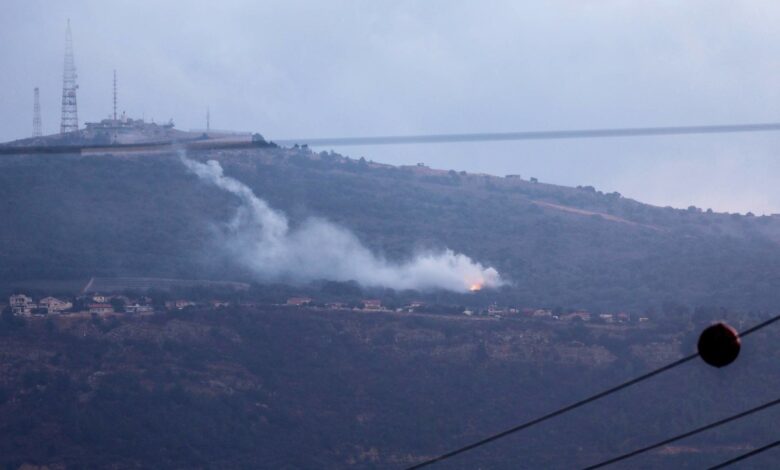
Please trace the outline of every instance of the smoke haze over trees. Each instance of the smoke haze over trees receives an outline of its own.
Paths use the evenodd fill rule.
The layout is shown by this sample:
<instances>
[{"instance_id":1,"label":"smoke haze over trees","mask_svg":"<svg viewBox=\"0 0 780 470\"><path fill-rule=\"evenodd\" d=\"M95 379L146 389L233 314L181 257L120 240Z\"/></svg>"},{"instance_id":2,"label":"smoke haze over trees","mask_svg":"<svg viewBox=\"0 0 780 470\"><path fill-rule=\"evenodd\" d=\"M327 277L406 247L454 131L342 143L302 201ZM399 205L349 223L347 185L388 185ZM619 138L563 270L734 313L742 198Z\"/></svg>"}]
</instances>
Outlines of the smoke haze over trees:
<instances>
[{"instance_id":1,"label":"smoke haze over trees","mask_svg":"<svg viewBox=\"0 0 780 470\"><path fill-rule=\"evenodd\" d=\"M413 259L402 262L390 262L373 254L348 230L322 219L306 219L296 228L291 230L286 216L270 207L241 182L225 175L219 162L210 160L204 164L188 159L182 152L180 161L201 179L237 196L243 202L228 225L224 228L225 238L219 242L239 261L256 273L260 280L306 282L315 280L356 281L363 285L416 290L444 289L463 292L471 288L496 288L503 285L499 275L493 268L486 268L465 256L446 249L439 253L432 252L416 254Z\"/></svg>"}]
</instances>

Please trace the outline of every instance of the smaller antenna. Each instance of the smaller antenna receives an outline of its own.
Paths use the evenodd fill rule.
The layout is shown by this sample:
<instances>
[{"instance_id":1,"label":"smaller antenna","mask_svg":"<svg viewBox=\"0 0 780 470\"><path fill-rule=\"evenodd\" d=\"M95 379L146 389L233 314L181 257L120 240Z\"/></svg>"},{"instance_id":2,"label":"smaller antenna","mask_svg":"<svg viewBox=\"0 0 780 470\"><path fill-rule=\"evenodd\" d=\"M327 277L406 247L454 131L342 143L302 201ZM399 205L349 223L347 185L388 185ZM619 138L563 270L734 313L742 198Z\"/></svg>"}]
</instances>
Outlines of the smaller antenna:
<instances>
[{"instance_id":1,"label":"smaller antenna","mask_svg":"<svg viewBox=\"0 0 780 470\"><path fill-rule=\"evenodd\" d=\"M117 81L116 70L114 70L113 73L113 120L116 121L117 119Z\"/></svg>"},{"instance_id":2,"label":"smaller antenna","mask_svg":"<svg viewBox=\"0 0 780 470\"><path fill-rule=\"evenodd\" d=\"M39 92L39 88L35 86L34 91L34 101L33 132L32 137L38 137L42 136L42 127L40 107Z\"/></svg>"},{"instance_id":3,"label":"smaller antenna","mask_svg":"<svg viewBox=\"0 0 780 470\"><path fill-rule=\"evenodd\" d=\"M210 109L211 108L207 107L206 120L206 131L209 132L210 132Z\"/></svg>"}]
</instances>

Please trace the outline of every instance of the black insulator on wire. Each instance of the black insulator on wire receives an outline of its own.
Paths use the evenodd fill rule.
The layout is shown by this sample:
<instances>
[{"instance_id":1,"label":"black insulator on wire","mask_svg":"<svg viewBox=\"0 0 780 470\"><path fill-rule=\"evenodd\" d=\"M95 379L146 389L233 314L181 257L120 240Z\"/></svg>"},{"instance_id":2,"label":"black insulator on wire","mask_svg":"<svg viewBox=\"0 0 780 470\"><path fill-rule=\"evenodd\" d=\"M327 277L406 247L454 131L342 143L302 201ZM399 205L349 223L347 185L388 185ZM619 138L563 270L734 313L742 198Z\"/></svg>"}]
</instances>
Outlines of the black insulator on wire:
<instances>
[{"instance_id":1,"label":"black insulator on wire","mask_svg":"<svg viewBox=\"0 0 780 470\"><path fill-rule=\"evenodd\" d=\"M698 351L703 360L709 365L720 368L730 364L738 357L741 347L741 343L739 335L735 329L728 325L722 322L713 325L705 329L701 334L698 341Z\"/></svg>"}]
</instances>

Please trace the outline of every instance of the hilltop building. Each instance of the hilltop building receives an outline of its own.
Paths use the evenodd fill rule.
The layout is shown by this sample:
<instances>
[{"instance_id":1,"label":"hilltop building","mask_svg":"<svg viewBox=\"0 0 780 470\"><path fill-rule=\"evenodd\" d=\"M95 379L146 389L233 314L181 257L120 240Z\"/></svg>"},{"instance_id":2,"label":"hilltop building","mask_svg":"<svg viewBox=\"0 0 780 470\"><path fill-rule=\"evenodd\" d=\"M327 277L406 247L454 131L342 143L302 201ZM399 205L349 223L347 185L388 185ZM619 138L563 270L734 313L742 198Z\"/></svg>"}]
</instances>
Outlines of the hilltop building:
<instances>
[{"instance_id":1,"label":"hilltop building","mask_svg":"<svg viewBox=\"0 0 780 470\"><path fill-rule=\"evenodd\" d=\"M123 144L159 141L166 140L171 138L174 125L172 120L165 124L159 124L152 122L146 122L142 119L136 119L128 118L123 111L121 116L116 119L110 118L104 119L98 122L87 122L85 132L86 136L96 141L114 144Z\"/></svg>"}]
</instances>

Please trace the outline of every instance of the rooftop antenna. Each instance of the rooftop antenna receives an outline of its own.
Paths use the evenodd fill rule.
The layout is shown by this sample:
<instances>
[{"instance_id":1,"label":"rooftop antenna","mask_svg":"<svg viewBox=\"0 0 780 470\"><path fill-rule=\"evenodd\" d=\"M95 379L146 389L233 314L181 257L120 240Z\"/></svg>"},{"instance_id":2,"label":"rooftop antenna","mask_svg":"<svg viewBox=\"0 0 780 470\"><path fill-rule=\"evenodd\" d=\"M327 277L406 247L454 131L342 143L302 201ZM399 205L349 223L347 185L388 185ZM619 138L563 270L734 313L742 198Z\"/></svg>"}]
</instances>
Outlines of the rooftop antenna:
<instances>
[{"instance_id":1,"label":"rooftop antenna","mask_svg":"<svg viewBox=\"0 0 780 470\"><path fill-rule=\"evenodd\" d=\"M34 91L34 99L33 122L33 130L32 137L38 137L42 136L42 128L40 107L39 94L39 88L35 86Z\"/></svg>"},{"instance_id":2,"label":"rooftop antenna","mask_svg":"<svg viewBox=\"0 0 780 470\"><path fill-rule=\"evenodd\" d=\"M211 108L207 107L206 120L206 129L207 133L210 132L210 109Z\"/></svg>"},{"instance_id":3,"label":"rooftop antenna","mask_svg":"<svg viewBox=\"0 0 780 470\"><path fill-rule=\"evenodd\" d=\"M63 77L63 85L62 104L60 133L74 132L78 130L78 120L76 91L78 88L76 81L77 77L73 53L72 38L69 19L68 19L66 31L66 43L64 64Z\"/></svg>"}]
</instances>

